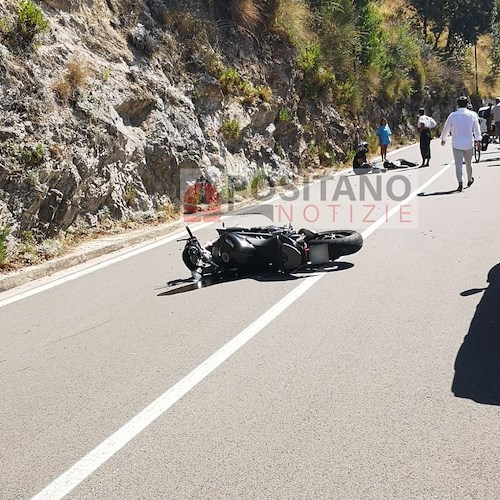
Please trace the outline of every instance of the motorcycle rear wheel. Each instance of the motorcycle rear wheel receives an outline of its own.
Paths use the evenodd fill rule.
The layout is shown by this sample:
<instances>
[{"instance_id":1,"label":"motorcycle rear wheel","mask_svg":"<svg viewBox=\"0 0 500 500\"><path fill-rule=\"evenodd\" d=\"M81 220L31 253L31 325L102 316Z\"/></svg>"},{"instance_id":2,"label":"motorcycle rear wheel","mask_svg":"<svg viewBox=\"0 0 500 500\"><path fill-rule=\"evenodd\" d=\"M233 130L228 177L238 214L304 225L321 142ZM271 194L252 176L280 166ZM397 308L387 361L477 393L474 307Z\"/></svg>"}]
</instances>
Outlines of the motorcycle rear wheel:
<instances>
[{"instance_id":1,"label":"motorcycle rear wheel","mask_svg":"<svg viewBox=\"0 0 500 500\"><path fill-rule=\"evenodd\" d=\"M363 247L363 240L362 236L359 232L352 230L329 230L331 231L326 231L314 233L314 236L310 238L306 236L306 241L309 246L318 245L328 245L328 255L330 260L333 261L344 255L349 255L357 252Z\"/></svg>"}]
</instances>

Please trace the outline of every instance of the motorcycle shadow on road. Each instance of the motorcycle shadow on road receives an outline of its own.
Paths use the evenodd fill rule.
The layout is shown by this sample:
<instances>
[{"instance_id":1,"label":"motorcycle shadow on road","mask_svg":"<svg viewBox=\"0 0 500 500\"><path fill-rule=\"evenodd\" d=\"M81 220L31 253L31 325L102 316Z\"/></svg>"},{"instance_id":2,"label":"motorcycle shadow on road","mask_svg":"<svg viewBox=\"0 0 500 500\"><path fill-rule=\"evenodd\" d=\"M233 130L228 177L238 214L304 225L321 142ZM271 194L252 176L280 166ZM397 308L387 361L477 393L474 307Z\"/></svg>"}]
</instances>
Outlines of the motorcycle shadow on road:
<instances>
[{"instance_id":1,"label":"motorcycle shadow on road","mask_svg":"<svg viewBox=\"0 0 500 500\"><path fill-rule=\"evenodd\" d=\"M355 265L349 262L337 261L323 267L307 268L301 269L294 274L279 274L275 273L269 274L242 274L228 273L221 275L208 276L198 280L191 278L173 280L168 282L166 286L160 287L168 289L158 294L158 297L175 295L205 288L215 285L248 279L252 279L260 282L293 281L303 279L312 274L332 272L346 270L351 268Z\"/></svg>"},{"instance_id":2,"label":"motorcycle shadow on road","mask_svg":"<svg viewBox=\"0 0 500 500\"><path fill-rule=\"evenodd\" d=\"M452 391L456 397L470 399L480 404L500 405L500 310L498 306L500 302L500 263L491 269L488 275L489 286L485 289L474 289L465 291L460 294L465 296L484 291L484 295L478 305L467 334L460 348L455 361L455 374L452 386Z\"/></svg>"}]
</instances>

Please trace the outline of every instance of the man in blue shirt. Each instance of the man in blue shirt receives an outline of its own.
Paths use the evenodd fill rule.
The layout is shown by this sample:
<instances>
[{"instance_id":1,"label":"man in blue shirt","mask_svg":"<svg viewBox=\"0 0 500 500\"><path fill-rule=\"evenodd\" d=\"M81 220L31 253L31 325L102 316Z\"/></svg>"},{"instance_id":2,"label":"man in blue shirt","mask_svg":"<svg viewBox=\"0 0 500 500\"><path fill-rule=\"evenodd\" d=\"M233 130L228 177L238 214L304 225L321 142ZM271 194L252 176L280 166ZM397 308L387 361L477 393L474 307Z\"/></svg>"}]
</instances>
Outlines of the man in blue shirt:
<instances>
[{"instance_id":1,"label":"man in blue shirt","mask_svg":"<svg viewBox=\"0 0 500 500\"><path fill-rule=\"evenodd\" d=\"M444 126L440 137L442 147L446 144L447 137L451 132L452 138L452 146L458 185L457 191L462 191L463 187L463 169L462 164L465 159L468 180L467 187L470 187L474 181L472 174L472 162L474 142L481 142L481 135L478 114L466 108L469 101L467 96L462 96L457 99L458 109L450 114L447 119Z\"/></svg>"}]
</instances>

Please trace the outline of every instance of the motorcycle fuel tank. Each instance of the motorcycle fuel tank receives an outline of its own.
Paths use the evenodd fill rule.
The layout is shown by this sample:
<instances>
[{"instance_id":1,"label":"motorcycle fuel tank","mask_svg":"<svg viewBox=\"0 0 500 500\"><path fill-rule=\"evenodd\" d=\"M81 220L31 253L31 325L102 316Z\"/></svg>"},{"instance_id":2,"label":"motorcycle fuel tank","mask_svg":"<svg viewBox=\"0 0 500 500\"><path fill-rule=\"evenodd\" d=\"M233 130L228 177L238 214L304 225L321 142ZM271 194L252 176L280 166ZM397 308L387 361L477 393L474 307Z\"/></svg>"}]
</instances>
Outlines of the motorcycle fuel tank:
<instances>
[{"instance_id":1,"label":"motorcycle fuel tank","mask_svg":"<svg viewBox=\"0 0 500 500\"><path fill-rule=\"evenodd\" d=\"M222 235L214 245L212 251L213 257L219 261L222 266L231 268L232 267L245 267L250 265L257 260L257 250L244 236L234 233L227 233Z\"/></svg>"}]
</instances>

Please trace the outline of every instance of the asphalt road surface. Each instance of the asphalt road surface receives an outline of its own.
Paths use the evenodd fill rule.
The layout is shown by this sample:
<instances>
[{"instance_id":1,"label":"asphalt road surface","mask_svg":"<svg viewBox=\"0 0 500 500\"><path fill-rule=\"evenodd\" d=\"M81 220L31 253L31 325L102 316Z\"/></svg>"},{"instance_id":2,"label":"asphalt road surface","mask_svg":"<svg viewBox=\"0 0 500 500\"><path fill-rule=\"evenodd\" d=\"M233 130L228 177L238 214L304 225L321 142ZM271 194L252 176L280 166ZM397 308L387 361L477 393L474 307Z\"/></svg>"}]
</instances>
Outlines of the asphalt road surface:
<instances>
[{"instance_id":1,"label":"asphalt road surface","mask_svg":"<svg viewBox=\"0 0 500 500\"><path fill-rule=\"evenodd\" d=\"M120 253L0 294L0 498L5 499L287 499L496 499L500 498L500 145L491 145L474 168L475 184L458 194L450 147L432 142L433 158L429 168L410 168L357 176L346 172L279 197L270 197L244 215L231 213L225 217L225 224L291 223L313 229L350 228L364 233L364 248L323 272L240 279L195 289L182 285L168 289L165 282L190 275L181 260L180 233L152 245ZM192 226L202 242L215 238L218 223L197 223ZM389 154L391 160L402 158L421 163L417 145Z\"/></svg>"}]
</instances>

